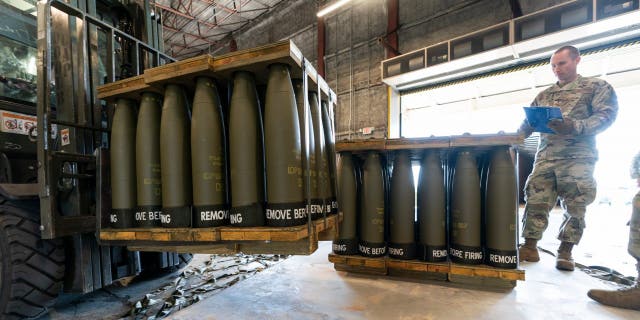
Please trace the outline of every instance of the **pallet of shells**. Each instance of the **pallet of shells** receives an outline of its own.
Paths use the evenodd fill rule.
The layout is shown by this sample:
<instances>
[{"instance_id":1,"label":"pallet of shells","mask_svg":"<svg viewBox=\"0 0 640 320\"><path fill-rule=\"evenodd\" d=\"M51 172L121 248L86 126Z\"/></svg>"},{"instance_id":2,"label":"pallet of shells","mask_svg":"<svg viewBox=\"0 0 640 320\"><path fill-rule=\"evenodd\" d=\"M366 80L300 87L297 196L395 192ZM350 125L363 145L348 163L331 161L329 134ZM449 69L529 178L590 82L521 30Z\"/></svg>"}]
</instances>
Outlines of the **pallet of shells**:
<instances>
[{"instance_id":1,"label":"pallet of shells","mask_svg":"<svg viewBox=\"0 0 640 320\"><path fill-rule=\"evenodd\" d=\"M112 110L108 155L100 165L109 167L110 178L100 187L111 194L111 199L100 204L100 241L113 245L125 245L144 251L165 251L214 253L236 251L260 253L309 254L316 250L318 239L331 239L338 222L336 194L333 110L336 103L335 94L290 40L261 47L218 56L205 55L145 70L142 75L98 87L98 97L107 101Z\"/></svg>"},{"instance_id":2,"label":"pallet of shells","mask_svg":"<svg viewBox=\"0 0 640 320\"><path fill-rule=\"evenodd\" d=\"M333 243L333 253L328 257L338 271L394 275L412 278L435 279L495 286L515 286L517 280L524 280L524 271L518 268L517 245L518 188L516 167L518 136L509 134L472 135L406 139L352 141L337 144L336 148L339 152L338 171L338 196L342 218L338 236Z\"/></svg>"}]
</instances>

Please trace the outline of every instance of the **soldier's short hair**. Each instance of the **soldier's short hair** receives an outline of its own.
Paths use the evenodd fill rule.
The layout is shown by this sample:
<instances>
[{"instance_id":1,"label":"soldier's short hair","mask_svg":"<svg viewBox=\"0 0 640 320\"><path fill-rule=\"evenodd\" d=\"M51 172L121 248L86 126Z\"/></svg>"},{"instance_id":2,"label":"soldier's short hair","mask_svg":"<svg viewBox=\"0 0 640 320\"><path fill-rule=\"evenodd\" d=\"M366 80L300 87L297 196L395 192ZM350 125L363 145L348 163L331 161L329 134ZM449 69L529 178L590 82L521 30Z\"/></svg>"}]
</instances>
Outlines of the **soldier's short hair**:
<instances>
[{"instance_id":1,"label":"soldier's short hair","mask_svg":"<svg viewBox=\"0 0 640 320\"><path fill-rule=\"evenodd\" d=\"M575 59L580 56L580 51L576 47L568 45L561 47L554 52L554 54L556 54L566 50L569 51L569 54L572 59Z\"/></svg>"}]
</instances>

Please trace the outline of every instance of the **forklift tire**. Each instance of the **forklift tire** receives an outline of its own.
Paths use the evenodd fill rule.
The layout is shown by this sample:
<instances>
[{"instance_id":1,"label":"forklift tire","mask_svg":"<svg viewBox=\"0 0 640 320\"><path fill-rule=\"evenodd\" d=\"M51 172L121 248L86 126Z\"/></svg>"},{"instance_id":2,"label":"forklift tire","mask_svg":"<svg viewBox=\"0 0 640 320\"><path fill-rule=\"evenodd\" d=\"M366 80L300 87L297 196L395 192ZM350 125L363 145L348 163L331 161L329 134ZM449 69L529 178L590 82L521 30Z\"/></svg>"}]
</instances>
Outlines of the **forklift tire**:
<instances>
[{"instance_id":1,"label":"forklift tire","mask_svg":"<svg viewBox=\"0 0 640 320\"><path fill-rule=\"evenodd\" d=\"M15 319L36 318L47 312L47 307L51 305L62 289L65 267L65 257L61 239L47 240L41 239L40 224L40 219L37 202L16 201L10 202L0 198L0 319Z\"/></svg>"}]
</instances>

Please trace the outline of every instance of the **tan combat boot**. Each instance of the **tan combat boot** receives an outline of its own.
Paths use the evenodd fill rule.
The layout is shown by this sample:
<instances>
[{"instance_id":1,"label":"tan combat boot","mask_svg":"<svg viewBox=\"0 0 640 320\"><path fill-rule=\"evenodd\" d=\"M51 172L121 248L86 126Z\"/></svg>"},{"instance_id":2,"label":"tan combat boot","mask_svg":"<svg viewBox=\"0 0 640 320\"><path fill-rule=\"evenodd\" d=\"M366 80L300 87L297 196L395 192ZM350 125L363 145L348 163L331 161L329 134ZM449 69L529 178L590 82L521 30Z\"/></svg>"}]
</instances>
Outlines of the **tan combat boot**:
<instances>
[{"instance_id":1,"label":"tan combat boot","mask_svg":"<svg viewBox=\"0 0 640 320\"><path fill-rule=\"evenodd\" d=\"M571 251L573 247L573 243L566 242L562 241L560 246L558 250L558 254L556 258L556 268L560 270L574 271L575 267L575 263L571 255Z\"/></svg>"},{"instance_id":2,"label":"tan combat boot","mask_svg":"<svg viewBox=\"0 0 640 320\"><path fill-rule=\"evenodd\" d=\"M622 289L614 290L608 290L592 289L587 293L590 298L602 304L615 307L637 310L640 310L640 262L637 268L639 268L638 277L634 286Z\"/></svg>"},{"instance_id":3,"label":"tan combat boot","mask_svg":"<svg viewBox=\"0 0 640 320\"><path fill-rule=\"evenodd\" d=\"M522 262L522 261L537 262L540 260L539 253L537 247L537 239L525 238L525 243L519 247L518 253L519 255L519 261Z\"/></svg>"}]
</instances>

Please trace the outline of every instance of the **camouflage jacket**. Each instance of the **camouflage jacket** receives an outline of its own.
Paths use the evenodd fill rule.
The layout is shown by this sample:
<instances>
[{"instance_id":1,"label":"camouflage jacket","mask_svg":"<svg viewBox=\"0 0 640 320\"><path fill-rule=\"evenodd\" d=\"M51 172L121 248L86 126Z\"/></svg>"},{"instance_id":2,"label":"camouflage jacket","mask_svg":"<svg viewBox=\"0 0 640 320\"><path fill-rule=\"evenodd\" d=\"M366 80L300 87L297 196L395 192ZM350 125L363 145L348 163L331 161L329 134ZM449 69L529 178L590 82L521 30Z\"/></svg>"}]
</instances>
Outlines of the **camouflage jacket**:
<instances>
[{"instance_id":1,"label":"camouflage jacket","mask_svg":"<svg viewBox=\"0 0 640 320\"><path fill-rule=\"evenodd\" d=\"M563 117L573 120L574 124L573 134L564 135L541 133L536 158L540 160L552 160L578 158L586 158L597 159L597 153L595 135L603 131L611 125L617 116L618 108L617 96L612 86L603 80L595 78L586 78L578 75L577 79L561 87L557 83L538 94L531 105L536 106L556 106L561 109Z\"/></svg>"},{"instance_id":2,"label":"camouflage jacket","mask_svg":"<svg viewBox=\"0 0 640 320\"><path fill-rule=\"evenodd\" d=\"M633 159L630 172L631 172L631 177L632 179L636 179L640 178L640 151Z\"/></svg>"}]
</instances>

